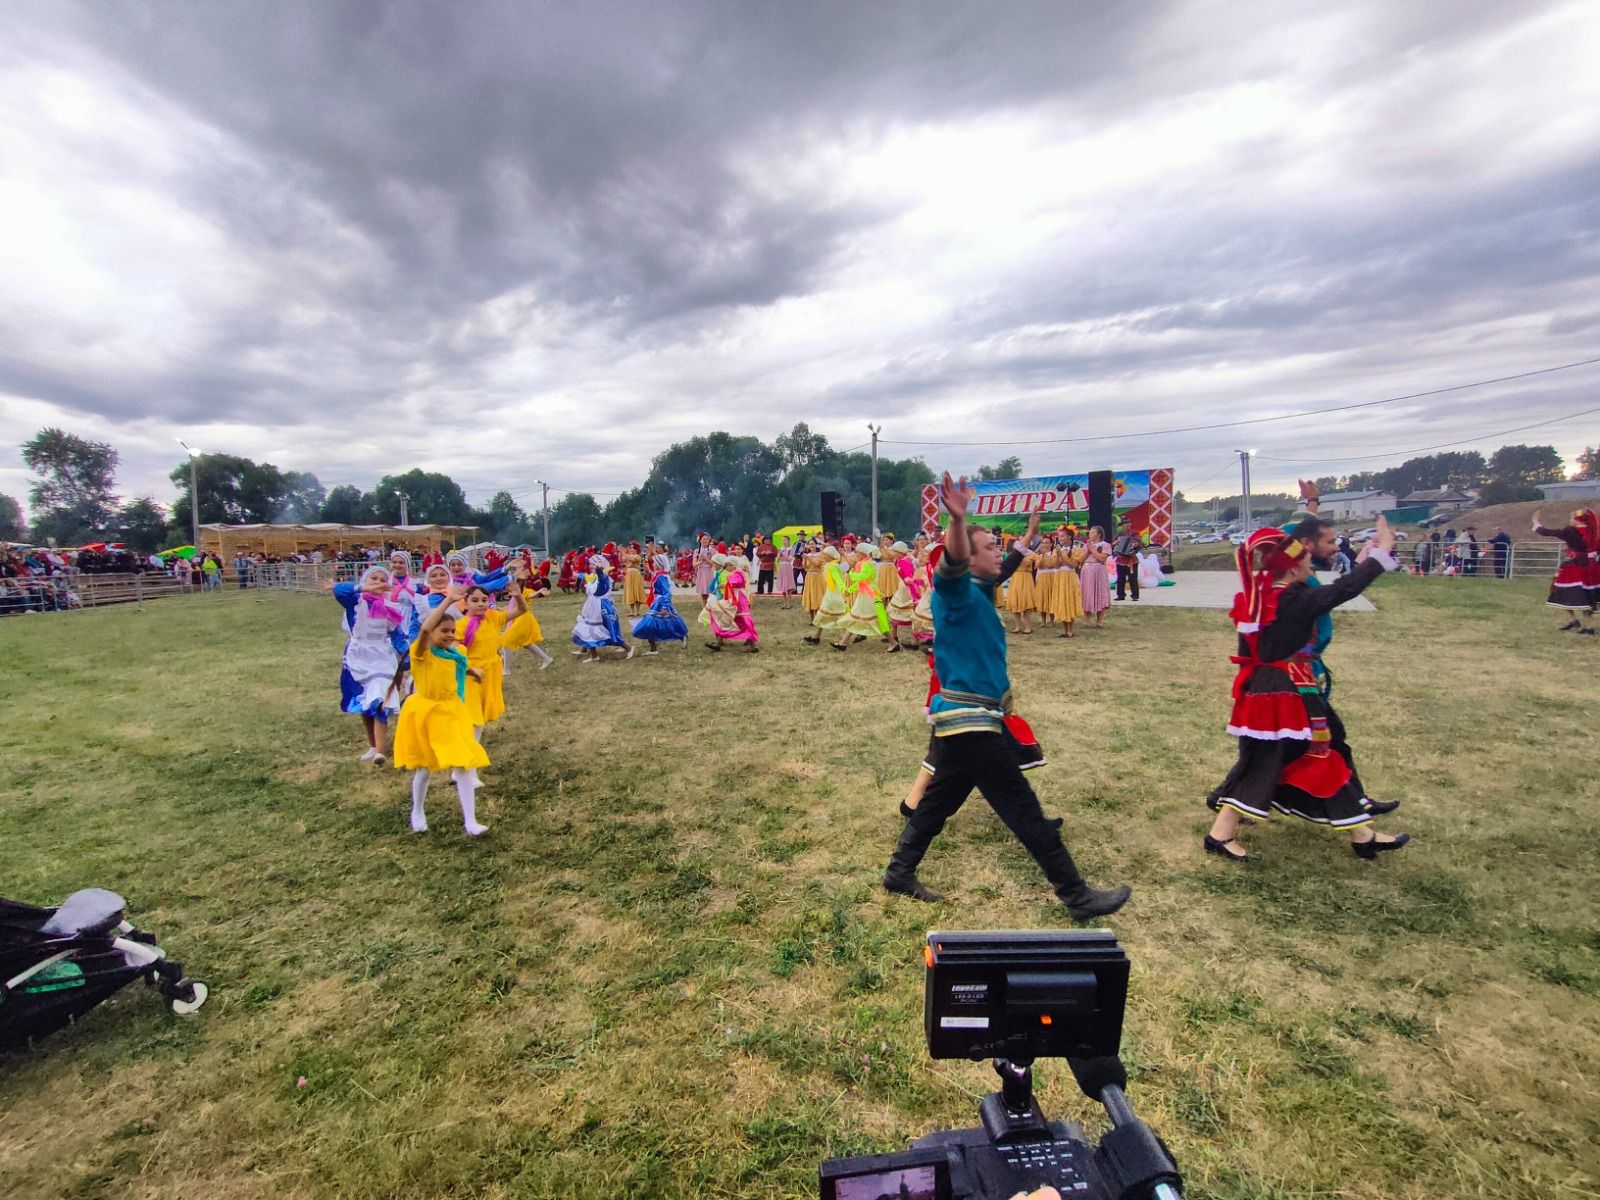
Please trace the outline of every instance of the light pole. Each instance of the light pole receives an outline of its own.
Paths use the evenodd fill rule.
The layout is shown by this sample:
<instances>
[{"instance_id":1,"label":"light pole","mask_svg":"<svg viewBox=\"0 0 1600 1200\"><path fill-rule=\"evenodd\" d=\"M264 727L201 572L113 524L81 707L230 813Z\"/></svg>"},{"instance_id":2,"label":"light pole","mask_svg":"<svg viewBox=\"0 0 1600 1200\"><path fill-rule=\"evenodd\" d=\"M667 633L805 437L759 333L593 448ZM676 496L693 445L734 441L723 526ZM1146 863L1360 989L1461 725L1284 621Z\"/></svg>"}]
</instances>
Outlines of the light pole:
<instances>
[{"instance_id":1,"label":"light pole","mask_svg":"<svg viewBox=\"0 0 1600 1200\"><path fill-rule=\"evenodd\" d=\"M1240 511L1243 531L1247 536L1252 530L1251 488L1250 479L1250 459L1255 451L1249 450L1235 450L1240 457L1241 477L1241 506Z\"/></svg>"},{"instance_id":2,"label":"light pole","mask_svg":"<svg viewBox=\"0 0 1600 1200\"><path fill-rule=\"evenodd\" d=\"M877 451L878 437L881 431L881 425L873 425L869 423L868 427L871 434L871 515L872 535L875 542L881 537L878 512L878 455Z\"/></svg>"},{"instance_id":3,"label":"light pole","mask_svg":"<svg viewBox=\"0 0 1600 1200\"><path fill-rule=\"evenodd\" d=\"M548 498L549 486L547 482L540 480L536 480L542 490L543 525L544 549L546 558L551 558L549 527L549 509Z\"/></svg>"},{"instance_id":4,"label":"light pole","mask_svg":"<svg viewBox=\"0 0 1600 1200\"><path fill-rule=\"evenodd\" d=\"M197 457L202 451L190 447L181 439L175 439L189 456L190 478L191 489L190 494L191 507L192 545L197 553L199 549L199 536L197 474Z\"/></svg>"},{"instance_id":5,"label":"light pole","mask_svg":"<svg viewBox=\"0 0 1600 1200\"><path fill-rule=\"evenodd\" d=\"M408 516L408 502L409 498L404 492L397 492L397 498L399 502L399 525L404 526L409 525Z\"/></svg>"}]
</instances>

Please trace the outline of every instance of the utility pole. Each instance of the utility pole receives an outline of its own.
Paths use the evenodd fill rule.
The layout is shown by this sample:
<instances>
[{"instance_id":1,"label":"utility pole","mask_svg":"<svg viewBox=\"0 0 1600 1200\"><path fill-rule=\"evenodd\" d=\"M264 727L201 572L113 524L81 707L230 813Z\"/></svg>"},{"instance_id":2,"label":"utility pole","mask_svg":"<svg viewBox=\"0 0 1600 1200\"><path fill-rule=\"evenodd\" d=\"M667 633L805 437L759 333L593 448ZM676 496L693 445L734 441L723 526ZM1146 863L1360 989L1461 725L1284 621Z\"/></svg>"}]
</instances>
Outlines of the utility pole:
<instances>
[{"instance_id":1,"label":"utility pole","mask_svg":"<svg viewBox=\"0 0 1600 1200\"><path fill-rule=\"evenodd\" d=\"M547 558L551 557L549 526L549 509L548 498L549 486L547 482L540 480L536 480L542 490L543 525L544 543L544 551Z\"/></svg>"},{"instance_id":2,"label":"utility pole","mask_svg":"<svg viewBox=\"0 0 1600 1200\"><path fill-rule=\"evenodd\" d=\"M400 508L399 525L404 526L409 524L408 517L408 502L409 498L404 492L398 492L397 496Z\"/></svg>"},{"instance_id":3,"label":"utility pole","mask_svg":"<svg viewBox=\"0 0 1600 1200\"><path fill-rule=\"evenodd\" d=\"M189 457L190 477L191 524L192 540L191 544L197 552L199 548L199 536L197 474L196 460L200 451L189 447L182 439L175 439L185 450Z\"/></svg>"},{"instance_id":4,"label":"utility pole","mask_svg":"<svg viewBox=\"0 0 1600 1200\"><path fill-rule=\"evenodd\" d=\"M1252 531L1251 487L1250 478L1250 461L1253 451L1247 450L1236 450L1240 458L1241 476L1241 505L1240 512L1243 531L1247 534Z\"/></svg>"},{"instance_id":5,"label":"utility pole","mask_svg":"<svg viewBox=\"0 0 1600 1200\"><path fill-rule=\"evenodd\" d=\"M873 425L869 423L868 427L871 434L871 515L872 535L875 542L882 536L879 524L878 495L878 437L881 431L881 425Z\"/></svg>"}]
</instances>

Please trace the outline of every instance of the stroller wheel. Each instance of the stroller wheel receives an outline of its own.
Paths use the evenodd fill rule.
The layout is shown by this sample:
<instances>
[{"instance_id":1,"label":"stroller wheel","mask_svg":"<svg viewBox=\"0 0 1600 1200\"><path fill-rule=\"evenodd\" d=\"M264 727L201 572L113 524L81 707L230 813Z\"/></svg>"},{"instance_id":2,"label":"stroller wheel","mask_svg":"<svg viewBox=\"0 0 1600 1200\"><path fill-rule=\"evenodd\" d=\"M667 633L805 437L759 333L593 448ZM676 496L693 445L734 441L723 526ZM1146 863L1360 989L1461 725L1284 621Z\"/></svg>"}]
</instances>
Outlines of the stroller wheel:
<instances>
[{"instance_id":1,"label":"stroller wheel","mask_svg":"<svg viewBox=\"0 0 1600 1200\"><path fill-rule=\"evenodd\" d=\"M208 997L209 989L205 983L184 978L178 982L170 999L170 1008L175 1015L186 1016L195 1013L205 1002ZM183 999L183 995L188 995L190 999Z\"/></svg>"}]
</instances>

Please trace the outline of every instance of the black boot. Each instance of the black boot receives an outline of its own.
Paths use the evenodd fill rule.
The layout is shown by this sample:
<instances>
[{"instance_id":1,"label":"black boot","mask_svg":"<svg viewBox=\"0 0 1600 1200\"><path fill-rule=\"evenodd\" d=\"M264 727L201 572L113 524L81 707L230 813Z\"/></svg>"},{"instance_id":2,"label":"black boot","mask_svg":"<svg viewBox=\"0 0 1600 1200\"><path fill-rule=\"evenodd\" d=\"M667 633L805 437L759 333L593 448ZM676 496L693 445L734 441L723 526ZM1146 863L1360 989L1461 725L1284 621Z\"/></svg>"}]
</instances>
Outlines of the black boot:
<instances>
[{"instance_id":1,"label":"black boot","mask_svg":"<svg viewBox=\"0 0 1600 1200\"><path fill-rule=\"evenodd\" d=\"M1105 890L1094 889L1086 883L1080 883L1073 887L1058 889L1057 894L1067 907L1070 914L1075 920L1086 921L1118 911L1131 896L1131 890L1127 885Z\"/></svg>"},{"instance_id":2,"label":"black boot","mask_svg":"<svg viewBox=\"0 0 1600 1200\"><path fill-rule=\"evenodd\" d=\"M905 895L922 902L937 903L946 900L944 895L933 891L922 884L913 872L899 873L891 863L883 878L883 886L889 893Z\"/></svg>"},{"instance_id":3,"label":"black boot","mask_svg":"<svg viewBox=\"0 0 1600 1200\"><path fill-rule=\"evenodd\" d=\"M909 822L901 833L897 846L883 877L883 887L891 893L906 895L924 902L941 902L944 896L927 888L917 879L916 870L933 835L919 836Z\"/></svg>"}]
</instances>

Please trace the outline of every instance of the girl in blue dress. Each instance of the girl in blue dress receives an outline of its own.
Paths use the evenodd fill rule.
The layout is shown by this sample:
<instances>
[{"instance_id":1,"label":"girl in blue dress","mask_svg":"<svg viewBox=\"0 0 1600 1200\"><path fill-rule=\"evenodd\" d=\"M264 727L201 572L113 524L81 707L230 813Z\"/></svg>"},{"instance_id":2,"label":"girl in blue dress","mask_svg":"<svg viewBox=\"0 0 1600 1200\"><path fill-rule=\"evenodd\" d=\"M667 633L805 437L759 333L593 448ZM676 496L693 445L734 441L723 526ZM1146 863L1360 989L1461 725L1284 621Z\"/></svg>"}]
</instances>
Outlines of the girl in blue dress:
<instances>
[{"instance_id":1,"label":"girl in blue dress","mask_svg":"<svg viewBox=\"0 0 1600 1200\"><path fill-rule=\"evenodd\" d=\"M658 654L658 643L676 641L687 644L688 630L685 622L676 610L671 597L671 580L666 570L658 569L653 575L650 586L651 600L647 613L633 623L632 630L635 639L645 640L649 645L648 655Z\"/></svg>"}]
</instances>

